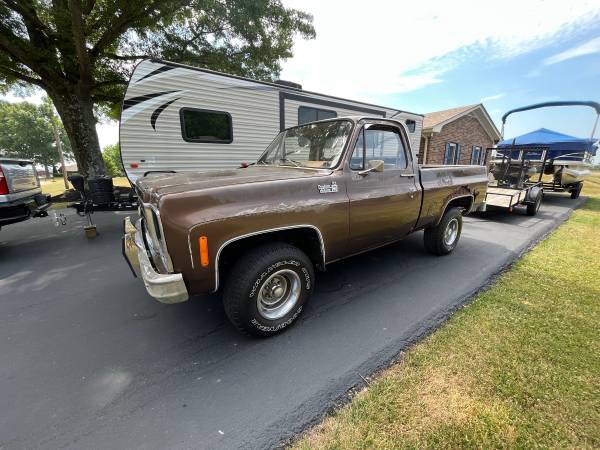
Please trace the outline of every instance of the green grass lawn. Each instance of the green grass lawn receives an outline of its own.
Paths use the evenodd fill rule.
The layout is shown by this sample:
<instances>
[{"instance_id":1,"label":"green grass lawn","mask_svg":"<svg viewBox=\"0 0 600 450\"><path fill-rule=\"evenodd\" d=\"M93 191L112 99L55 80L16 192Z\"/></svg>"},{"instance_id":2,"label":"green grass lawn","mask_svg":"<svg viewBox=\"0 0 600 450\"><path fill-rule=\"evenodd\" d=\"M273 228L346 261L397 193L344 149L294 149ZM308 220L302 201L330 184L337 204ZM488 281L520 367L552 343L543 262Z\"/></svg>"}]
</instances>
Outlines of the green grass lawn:
<instances>
[{"instance_id":1,"label":"green grass lawn","mask_svg":"<svg viewBox=\"0 0 600 450\"><path fill-rule=\"evenodd\" d=\"M48 180L46 179L40 179L41 188L44 194L48 194L54 196L62 194L65 190L63 178L53 178ZM126 177L116 177L112 179L115 186L129 187L129 182ZM71 184L69 182L69 188L72 188Z\"/></svg>"},{"instance_id":2,"label":"green grass lawn","mask_svg":"<svg viewBox=\"0 0 600 450\"><path fill-rule=\"evenodd\" d=\"M350 404L335 412L293 444L298 449L463 448L600 448L600 173L585 183L584 194L590 197L582 208L576 210L570 219L520 260L488 290L458 312L440 329L408 351L403 359L379 375L368 388L359 393Z\"/></svg>"},{"instance_id":3,"label":"green grass lawn","mask_svg":"<svg viewBox=\"0 0 600 450\"><path fill-rule=\"evenodd\" d=\"M65 191L65 187L64 183L63 178L54 178L50 179L40 179L41 189L42 187L42 193L50 195L54 197L61 194ZM113 182L114 186L129 187L130 185L128 179L125 177L114 177ZM54 201L51 207L55 209L66 208L70 202L62 202ZM73 186L68 182L70 190Z\"/></svg>"}]
</instances>

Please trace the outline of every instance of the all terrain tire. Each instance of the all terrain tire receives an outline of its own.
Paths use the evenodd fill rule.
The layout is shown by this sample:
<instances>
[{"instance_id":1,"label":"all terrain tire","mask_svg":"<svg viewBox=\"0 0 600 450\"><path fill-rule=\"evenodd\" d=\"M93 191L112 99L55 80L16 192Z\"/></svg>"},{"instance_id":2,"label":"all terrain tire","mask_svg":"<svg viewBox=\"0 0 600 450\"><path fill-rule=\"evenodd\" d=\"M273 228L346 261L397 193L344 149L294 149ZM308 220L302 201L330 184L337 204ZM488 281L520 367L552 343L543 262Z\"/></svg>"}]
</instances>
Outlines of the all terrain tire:
<instances>
[{"instance_id":1,"label":"all terrain tire","mask_svg":"<svg viewBox=\"0 0 600 450\"><path fill-rule=\"evenodd\" d=\"M300 249L286 243L272 243L260 246L248 252L236 262L230 272L223 291L223 301L226 315L238 330L246 334L261 337L267 337L278 333L288 328L297 320L314 289L314 270L312 262Z\"/></svg>"},{"instance_id":2,"label":"all terrain tire","mask_svg":"<svg viewBox=\"0 0 600 450\"><path fill-rule=\"evenodd\" d=\"M462 209L457 207L448 209L437 226L425 229L424 236L424 244L427 251L433 254L441 256L451 253L457 245L461 235L463 218L462 213Z\"/></svg>"}]
</instances>

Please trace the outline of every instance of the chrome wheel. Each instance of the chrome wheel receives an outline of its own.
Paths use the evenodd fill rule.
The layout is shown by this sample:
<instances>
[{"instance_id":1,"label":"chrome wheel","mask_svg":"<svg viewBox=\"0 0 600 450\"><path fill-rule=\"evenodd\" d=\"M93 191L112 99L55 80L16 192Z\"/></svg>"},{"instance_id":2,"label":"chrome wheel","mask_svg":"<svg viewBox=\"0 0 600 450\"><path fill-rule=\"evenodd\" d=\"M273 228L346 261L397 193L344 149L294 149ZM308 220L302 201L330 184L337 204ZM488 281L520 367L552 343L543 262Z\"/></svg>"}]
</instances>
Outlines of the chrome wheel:
<instances>
[{"instance_id":1,"label":"chrome wheel","mask_svg":"<svg viewBox=\"0 0 600 450\"><path fill-rule=\"evenodd\" d=\"M444 233L444 242L446 246L451 247L455 242L458 235L458 231L459 227L458 219L453 218L448 224Z\"/></svg>"},{"instance_id":2,"label":"chrome wheel","mask_svg":"<svg viewBox=\"0 0 600 450\"><path fill-rule=\"evenodd\" d=\"M266 279L260 288L257 300L257 310L262 317L269 320L277 320L289 313L299 300L301 291L301 281L299 276L295 271L288 269L284 269L276 272Z\"/></svg>"}]
</instances>

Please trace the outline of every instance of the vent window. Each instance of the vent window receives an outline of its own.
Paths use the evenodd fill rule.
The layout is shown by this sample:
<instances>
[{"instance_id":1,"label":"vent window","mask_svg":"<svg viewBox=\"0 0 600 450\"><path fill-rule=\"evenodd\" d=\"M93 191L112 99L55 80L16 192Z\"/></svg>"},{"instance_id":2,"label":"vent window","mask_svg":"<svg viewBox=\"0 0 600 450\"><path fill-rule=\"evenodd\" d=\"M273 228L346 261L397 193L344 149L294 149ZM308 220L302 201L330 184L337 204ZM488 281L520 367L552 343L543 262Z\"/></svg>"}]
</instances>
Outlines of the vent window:
<instances>
[{"instance_id":1,"label":"vent window","mask_svg":"<svg viewBox=\"0 0 600 450\"><path fill-rule=\"evenodd\" d=\"M180 116L182 135L183 139L188 142L213 143L231 143L233 140L232 121L231 116L228 112L206 110L191 108L182 108L180 111Z\"/></svg>"}]
</instances>

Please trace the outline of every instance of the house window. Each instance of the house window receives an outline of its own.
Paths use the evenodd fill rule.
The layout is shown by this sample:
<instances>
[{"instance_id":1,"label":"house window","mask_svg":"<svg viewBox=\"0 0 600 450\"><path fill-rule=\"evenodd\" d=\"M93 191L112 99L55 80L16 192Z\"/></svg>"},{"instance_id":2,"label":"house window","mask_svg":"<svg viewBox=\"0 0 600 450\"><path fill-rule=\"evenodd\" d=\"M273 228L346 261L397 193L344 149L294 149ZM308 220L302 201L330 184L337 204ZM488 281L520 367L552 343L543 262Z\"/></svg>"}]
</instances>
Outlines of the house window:
<instances>
[{"instance_id":1,"label":"house window","mask_svg":"<svg viewBox=\"0 0 600 450\"><path fill-rule=\"evenodd\" d=\"M444 164L449 165L453 165L457 164L460 160L460 145L456 143L446 143L444 157Z\"/></svg>"},{"instance_id":2,"label":"house window","mask_svg":"<svg viewBox=\"0 0 600 450\"><path fill-rule=\"evenodd\" d=\"M407 119L405 122L406 125L408 130L410 133L414 133L416 128L416 122L415 120Z\"/></svg>"},{"instance_id":3,"label":"house window","mask_svg":"<svg viewBox=\"0 0 600 450\"><path fill-rule=\"evenodd\" d=\"M298 110L298 125L301 125L305 123L337 117L337 113L335 111L315 108L311 107L304 106L300 106Z\"/></svg>"},{"instance_id":4,"label":"house window","mask_svg":"<svg viewBox=\"0 0 600 450\"><path fill-rule=\"evenodd\" d=\"M366 126L361 132L357 140L350 162L351 168L355 170L362 170L369 166L369 161L374 160L383 160L385 169L405 169L407 166L407 159L405 149L401 139L400 135L396 129L385 126L377 125Z\"/></svg>"},{"instance_id":5,"label":"house window","mask_svg":"<svg viewBox=\"0 0 600 450\"><path fill-rule=\"evenodd\" d=\"M478 165L483 164L483 156L484 154L481 146L473 146L472 148L470 164L474 165Z\"/></svg>"},{"instance_id":6,"label":"house window","mask_svg":"<svg viewBox=\"0 0 600 450\"><path fill-rule=\"evenodd\" d=\"M215 143L231 143L233 140L232 125L232 119L230 113L219 111L215 111L191 108L182 108L180 111L181 130L183 139L188 142Z\"/></svg>"}]
</instances>

